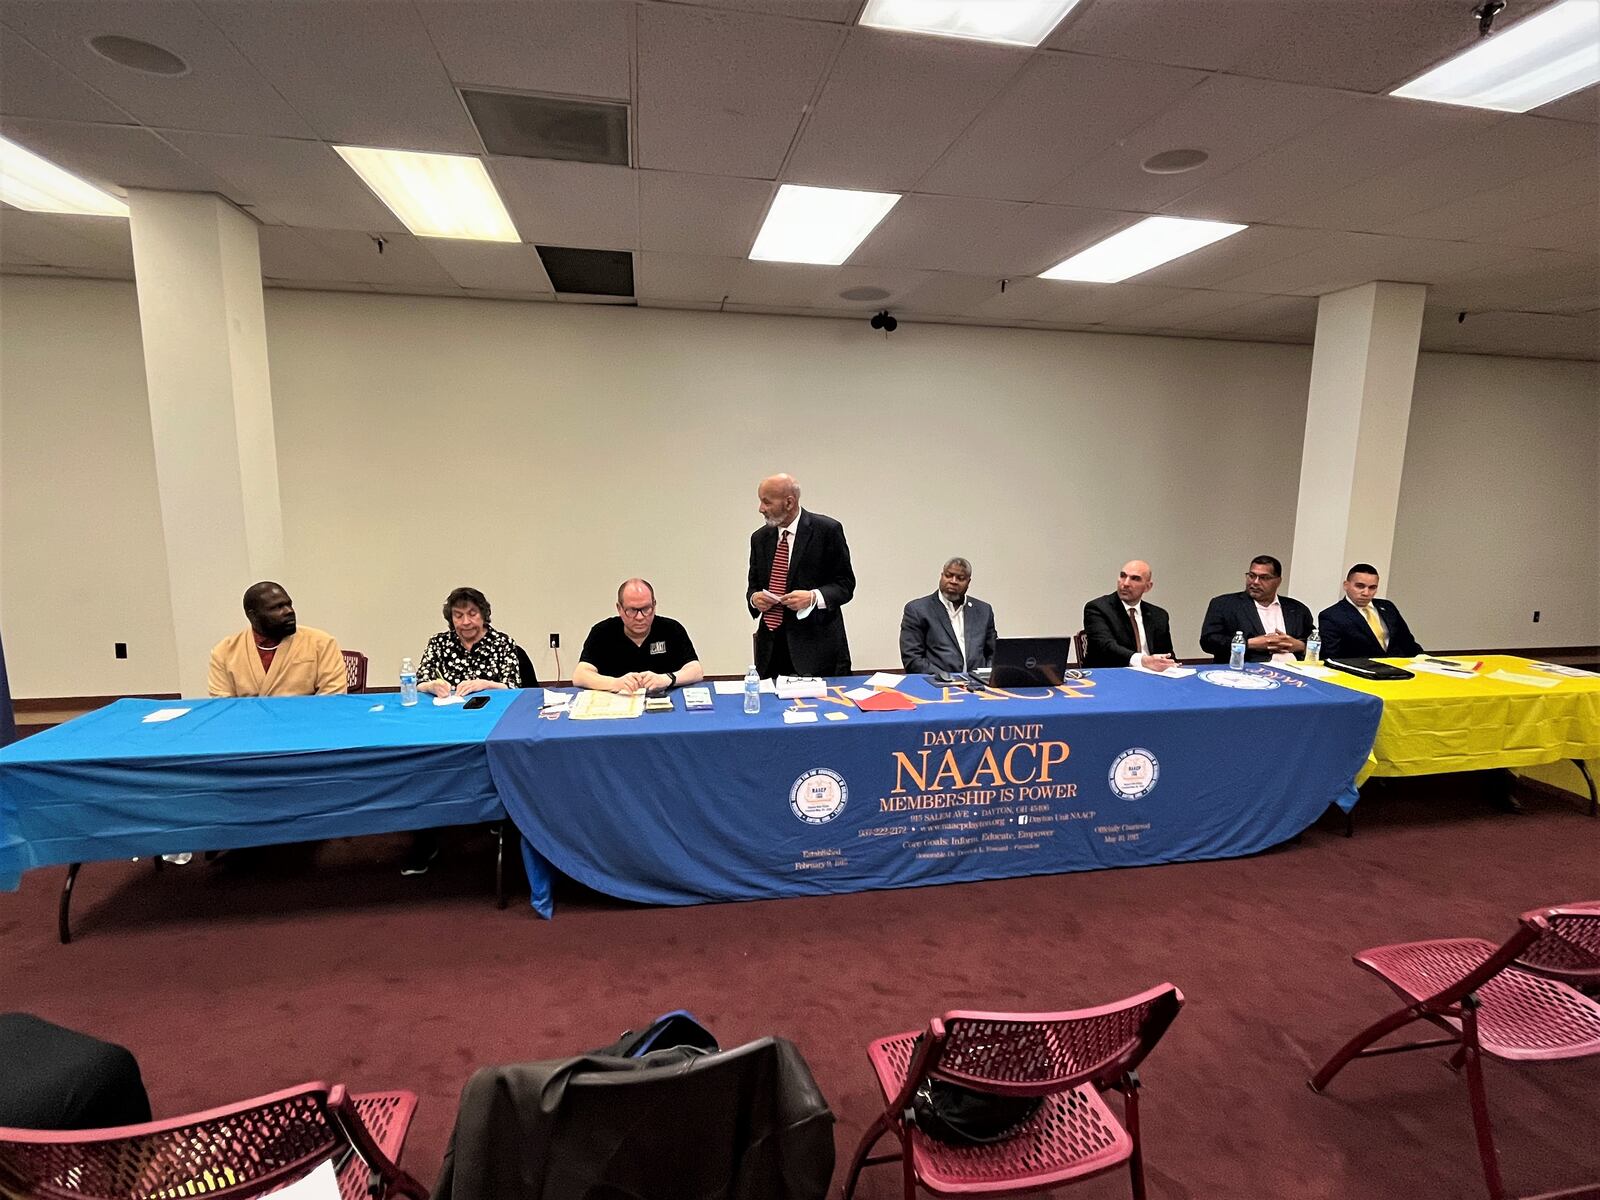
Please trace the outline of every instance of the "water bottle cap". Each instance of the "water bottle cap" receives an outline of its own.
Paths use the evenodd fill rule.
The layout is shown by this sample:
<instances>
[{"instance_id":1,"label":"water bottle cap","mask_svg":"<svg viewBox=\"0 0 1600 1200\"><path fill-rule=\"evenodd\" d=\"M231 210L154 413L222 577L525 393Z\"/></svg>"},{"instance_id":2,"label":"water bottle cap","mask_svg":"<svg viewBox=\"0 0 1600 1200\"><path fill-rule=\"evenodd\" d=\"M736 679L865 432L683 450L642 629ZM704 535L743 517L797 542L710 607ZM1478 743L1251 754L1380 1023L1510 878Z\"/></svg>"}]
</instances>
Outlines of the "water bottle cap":
<instances>
[{"instance_id":1,"label":"water bottle cap","mask_svg":"<svg viewBox=\"0 0 1600 1200\"><path fill-rule=\"evenodd\" d=\"M402 671L405 672L412 670L412 659L409 657L404 657L402 661Z\"/></svg>"}]
</instances>

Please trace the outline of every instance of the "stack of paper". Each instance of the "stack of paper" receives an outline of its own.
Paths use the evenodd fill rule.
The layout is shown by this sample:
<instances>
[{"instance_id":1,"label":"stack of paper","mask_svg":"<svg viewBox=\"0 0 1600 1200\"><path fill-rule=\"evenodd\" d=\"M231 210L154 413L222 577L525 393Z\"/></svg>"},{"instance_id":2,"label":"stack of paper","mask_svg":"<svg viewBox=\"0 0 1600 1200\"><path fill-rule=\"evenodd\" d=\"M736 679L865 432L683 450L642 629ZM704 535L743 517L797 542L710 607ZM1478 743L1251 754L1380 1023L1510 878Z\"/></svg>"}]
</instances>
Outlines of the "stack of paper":
<instances>
[{"instance_id":1,"label":"stack of paper","mask_svg":"<svg viewBox=\"0 0 1600 1200\"><path fill-rule=\"evenodd\" d=\"M776 681L776 694L782 699L819 698L826 695L827 687L823 679L815 677L779 676Z\"/></svg>"},{"instance_id":2,"label":"stack of paper","mask_svg":"<svg viewBox=\"0 0 1600 1200\"><path fill-rule=\"evenodd\" d=\"M1557 664L1539 661L1530 662L1531 666L1543 671L1571 678L1590 679L1599 677L1595 673L1564 664Z\"/></svg>"}]
</instances>

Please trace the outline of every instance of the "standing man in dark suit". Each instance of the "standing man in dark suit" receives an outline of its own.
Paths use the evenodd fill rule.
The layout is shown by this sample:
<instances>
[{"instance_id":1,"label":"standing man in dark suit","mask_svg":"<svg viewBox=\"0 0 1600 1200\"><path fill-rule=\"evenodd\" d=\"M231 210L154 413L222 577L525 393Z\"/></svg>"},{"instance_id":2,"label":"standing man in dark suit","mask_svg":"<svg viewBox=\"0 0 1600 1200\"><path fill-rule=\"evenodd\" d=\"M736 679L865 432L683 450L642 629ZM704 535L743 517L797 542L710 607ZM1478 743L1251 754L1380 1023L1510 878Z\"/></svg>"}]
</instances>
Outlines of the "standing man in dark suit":
<instances>
[{"instance_id":1,"label":"standing man in dark suit","mask_svg":"<svg viewBox=\"0 0 1600 1200\"><path fill-rule=\"evenodd\" d=\"M755 663L763 679L781 675L836 676L850 673L850 656L841 608L853 598L855 580L842 524L834 519L801 509L799 484L786 473L763 479L758 488L758 508L766 524L752 534L747 587L747 606L758 622L755 634Z\"/></svg>"},{"instance_id":2,"label":"standing man in dark suit","mask_svg":"<svg viewBox=\"0 0 1600 1200\"><path fill-rule=\"evenodd\" d=\"M1245 575L1245 591L1217 596L1210 601L1203 623L1200 639L1202 648L1218 662L1228 662L1233 634L1241 630L1246 636L1246 661L1289 662L1304 654L1305 642L1312 630L1312 618L1308 606L1289 597L1277 596L1282 574L1281 562L1272 556L1262 555L1252 559Z\"/></svg>"},{"instance_id":3,"label":"standing man in dark suit","mask_svg":"<svg viewBox=\"0 0 1600 1200\"><path fill-rule=\"evenodd\" d=\"M1168 613L1160 607L1144 602L1143 598L1153 586L1153 574L1149 564L1141 560L1134 560L1122 565L1115 592L1091 600L1084 606L1083 621L1086 643L1084 667L1112 667L1139 666L1158 673L1175 665Z\"/></svg>"},{"instance_id":4,"label":"standing man in dark suit","mask_svg":"<svg viewBox=\"0 0 1600 1200\"><path fill-rule=\"evenodd\" d=\"M1395 656L1409 657L1424 653L1396 606L1388 600L1376 598L1380 575L1371 564L1357 563L1349 569L1344 583L1345 599L1323 610L1317 617L1323 640L1322 653L1324 658Z\"/></svg>"},{"instance_id":5,"label":"standing man in dark suit","mask_svg":"<svg viewBox=\"0 0 1600 1200\"><path fill-rule=\"evenodd\" d=\"M997 636L991 605L967 595L971 579L971 566L967 559L954 557L943 566L937 591L905 604L900 634L900 648L904 670L915 673L962 673L991 665Z\"/></svg>"}]
</instances>

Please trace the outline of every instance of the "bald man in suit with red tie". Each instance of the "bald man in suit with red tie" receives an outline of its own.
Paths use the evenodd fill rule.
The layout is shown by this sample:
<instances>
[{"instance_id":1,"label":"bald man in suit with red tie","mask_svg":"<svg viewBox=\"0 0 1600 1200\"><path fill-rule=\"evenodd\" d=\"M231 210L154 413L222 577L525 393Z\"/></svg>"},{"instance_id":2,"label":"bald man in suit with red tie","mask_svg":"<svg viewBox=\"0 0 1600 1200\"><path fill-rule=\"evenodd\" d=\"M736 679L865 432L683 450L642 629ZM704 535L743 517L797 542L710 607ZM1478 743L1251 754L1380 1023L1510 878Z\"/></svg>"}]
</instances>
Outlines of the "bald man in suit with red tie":
<instances>
[{"instance_id":1,"label":"bald man in suit with red tie","mask_svg":"<svg viewBox=\"0 0 1600 1200\"><path fill-rule=\"evenodd\" d=\"M763 679L781 675L833 676L850 674L850 656L842 613L843 606L853 598L855 580L842 524L832 518L801 509L799 484L790 475L778 474L763 480L758 487L758 507L765 524L752 534L747 587L747 606L758 621L755 634L755 664Z\"/></svg>"}]
</instances>

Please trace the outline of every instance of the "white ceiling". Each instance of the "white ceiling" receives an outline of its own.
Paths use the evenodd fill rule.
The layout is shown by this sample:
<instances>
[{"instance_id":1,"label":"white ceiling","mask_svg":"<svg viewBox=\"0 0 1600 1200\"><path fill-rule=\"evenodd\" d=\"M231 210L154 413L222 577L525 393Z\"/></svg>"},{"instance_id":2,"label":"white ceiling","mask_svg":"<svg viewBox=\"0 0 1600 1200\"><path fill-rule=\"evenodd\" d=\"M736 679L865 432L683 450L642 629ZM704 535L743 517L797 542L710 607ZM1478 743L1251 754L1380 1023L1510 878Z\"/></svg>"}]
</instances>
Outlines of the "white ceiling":
<instances>
[{"instance_id":1,"label":"white ceiling","mask_svg":"<svg viewBox=\"0 0 1600 1200\"><path fill-rule=\"evenodd\" d=\"M1319 294L1376 278L1429 284L1425 348L1600 360L1600 93L1594 87L1529 115L1511 116L1391 99L1386 92L1474 40L1468 0L1082 0L1037 52L855 28L862 0L0 0L0 130L108 189L152 188L219 192L257 218L268 285L555 300L531 243L633 251L640 305L831 315L891 310L906 320L1310 342ZM467 86L629 100L636 168L485 156L525 245L413 239L332 152L333 142L484 154L456 88ZM752 263L744 257L780 181L908 193L843 267ZM1037 281L1037 273L1148 212L1250 222L1248 231L1120 285ZM126 221L35 215L0 206L0 271L131 279L133 266ZM156 43L190 64L182 77L146 76L102 59L86 43L107 32ZM1139 167L1152 153L1191 146L1210 159L1190 174L1151 175ZM1512 0L1501 23L1535 12L1546 0ZM840 291L881 287L887 300L847 301Z\"/></svg>"}]
</instances>

